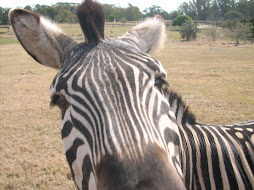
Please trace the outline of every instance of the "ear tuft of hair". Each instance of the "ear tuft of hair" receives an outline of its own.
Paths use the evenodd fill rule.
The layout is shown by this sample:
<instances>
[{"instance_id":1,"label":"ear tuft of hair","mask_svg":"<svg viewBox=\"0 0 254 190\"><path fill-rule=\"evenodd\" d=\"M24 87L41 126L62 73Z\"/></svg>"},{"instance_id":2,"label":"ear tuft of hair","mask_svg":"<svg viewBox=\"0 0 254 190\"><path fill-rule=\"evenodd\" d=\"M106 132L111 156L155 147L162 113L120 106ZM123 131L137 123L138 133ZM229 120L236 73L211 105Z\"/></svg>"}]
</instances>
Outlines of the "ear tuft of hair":
<instances>
[{"instance_id":1,"label":"ear tuft of hair","mask_svg":"<svg viewBox=\"0 0 254 190\"><path fill-rule=\"evenodd\" d=\"M80 24L81 27L85 36L87 44L88 43L95 43L101 40L105 39L104 31L105 21L105 13L104 9L102 5L92 0L85 0L82 4L77 7L77 14Z\"/></svg>"}]
</instances>

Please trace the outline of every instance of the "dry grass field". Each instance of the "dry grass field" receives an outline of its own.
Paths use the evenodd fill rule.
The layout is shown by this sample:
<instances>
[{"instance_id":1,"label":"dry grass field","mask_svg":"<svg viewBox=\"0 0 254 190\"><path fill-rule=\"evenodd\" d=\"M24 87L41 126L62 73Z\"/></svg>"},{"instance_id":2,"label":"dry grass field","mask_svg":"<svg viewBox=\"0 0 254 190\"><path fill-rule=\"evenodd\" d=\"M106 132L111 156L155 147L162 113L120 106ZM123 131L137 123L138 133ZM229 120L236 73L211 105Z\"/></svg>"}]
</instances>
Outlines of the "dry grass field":
<instances>
[{"instance_id":1,"label":"dry grass field","mask_svg":"<svg viewBox=\"0 0 254 190\"><path fill-rule=\"evenodd\" d=\"M16 39L12 30L8 33L0 30L0 154L0 190L23 190L27 189L60 190L75 189L64 154L61 142L60 127L60 114L57 108L49 108L49 86L57 71L43 67L35 62L23 49ZM236 47L223 40L213 42L207 39L201 33L198 40L191 42L180 42L178 33L167 31L170 38L161 52L153 54L161 61L168 73L168 80L172 88L182 95L195 114L198 122L203 123L216 124L231 123L254 119L254 44L244 44ZM79 41L83 39L78 25L72 25L62 24L62 28L66 33ZM106 27L108 36L116 36L127 31L130 27ZM225 45L219 45L224 41Z\"/></svg>"}]
</instances>

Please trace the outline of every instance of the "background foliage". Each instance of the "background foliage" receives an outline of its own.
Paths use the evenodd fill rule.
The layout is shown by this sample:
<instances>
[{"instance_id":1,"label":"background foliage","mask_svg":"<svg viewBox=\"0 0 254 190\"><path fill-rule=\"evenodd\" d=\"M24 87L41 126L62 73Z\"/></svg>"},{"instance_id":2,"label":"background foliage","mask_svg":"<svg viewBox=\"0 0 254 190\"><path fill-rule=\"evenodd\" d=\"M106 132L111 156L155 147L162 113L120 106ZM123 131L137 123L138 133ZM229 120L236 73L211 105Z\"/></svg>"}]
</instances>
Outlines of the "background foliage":
<instances>
[{"instance_id":1,"label":"background foliage","mask_svg":"<svg viewBox=\"0 0 254 190\"><path fill-rule=\"evenodd\" d=\"M192 20L191 17L190 17L186 15L181 15L177 16L174 20L173 19L172 26L181 26L187 22L185 21L191 21Z\"/></svg>"},{"instance_id":2,"label":"background foliage","mask_svg":"<svg viewBox=\"0 0 254 190\"><path fill-rule=\"evenodd\" d=\"M106 15L107 21L121 21L124 17L128 21L136 21L141 20L146 17L152 17L157 14L162 15L165 20L171 20L175 19L178 15L187 15L194 20L210 20L217 21L230 18L249 19L254 18L254 0L190 0L192 1L187 1L181 4L177 9L170 12L165 11L161 7L154 5L144 10L141 10L137 7L129 4L127 8L118 7L114 5L110 4L104 4ZM73 23L77 22L77 18L75 14L75 8L77 4L73 3L58 3L52 6L42 5L26 6L25 9L34 11L39 13L60 23ZM0 24L4 25L9 24L8 17L9 8L0 7Z\"/></svg>"},{"instance_id":3,"label":"background foliage","mask_svg":"<svg viewBox=\"0 0 254 190\"><path fill-rule=\"evenodd\" d=\"M199 31L198 27L196 26L199 25L191 20L188 20L181 26L180 31L181 38L187 41L194 40L197 38L197 34Z\"/></svg>"}]
</instances>

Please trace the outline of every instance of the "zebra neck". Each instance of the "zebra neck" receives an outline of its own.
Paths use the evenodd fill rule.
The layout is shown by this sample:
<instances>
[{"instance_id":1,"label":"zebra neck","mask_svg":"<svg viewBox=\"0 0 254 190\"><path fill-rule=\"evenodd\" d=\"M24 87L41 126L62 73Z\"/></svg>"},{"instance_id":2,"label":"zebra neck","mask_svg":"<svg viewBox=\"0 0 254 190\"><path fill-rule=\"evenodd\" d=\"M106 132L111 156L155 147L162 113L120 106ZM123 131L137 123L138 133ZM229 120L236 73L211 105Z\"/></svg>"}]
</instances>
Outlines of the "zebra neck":
<instances>
[{"instance_id":1,"label":"zebra neck","mask_svg":"<svg viewBox=\"0 0 254 190\"><path fill-rule=\"evenodd\" d=\"M178 124L186 124L184 123L194 124L196 123L196 119L194 115L189 109L189 108L184 101L183 101L181 96L180 96L175 92L171 90L169 93L168 99L170 106L172 109L174 113Z\"/></svg>"}]
</instances>

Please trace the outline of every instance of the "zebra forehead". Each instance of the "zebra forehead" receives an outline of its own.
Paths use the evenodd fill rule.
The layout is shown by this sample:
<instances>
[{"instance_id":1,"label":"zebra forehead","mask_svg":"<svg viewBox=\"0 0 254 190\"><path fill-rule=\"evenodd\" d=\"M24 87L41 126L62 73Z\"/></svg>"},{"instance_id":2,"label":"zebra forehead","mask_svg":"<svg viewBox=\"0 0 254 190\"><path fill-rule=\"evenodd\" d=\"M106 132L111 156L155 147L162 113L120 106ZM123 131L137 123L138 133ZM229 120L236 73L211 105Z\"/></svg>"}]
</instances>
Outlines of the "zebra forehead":
<instances>
[{"instance_id":1,"label":"zebra forehead","mask_svg":"<svg viewBox=\"0 0 254 190\"><path fill-rule=\"evenodd\" d=\"M103 41L98 44L94 45L83 43L79 45L72 50L68 56L60 73L63 73L70 70L71 66L72 67L78 66L75 69L83 70L84 66L88 64L93 65L91 64L102 66L95 69L102 69L105 67L112 67L123 65L131 67L134 66L141 70L141 69L145 70L150 73L163 73L166 77L166 72L162 65L159 61L147 54L141 52L133 46L128 44L123 41L115 39L111 40L107 40Z\"/></svg>"}]
</instances>

